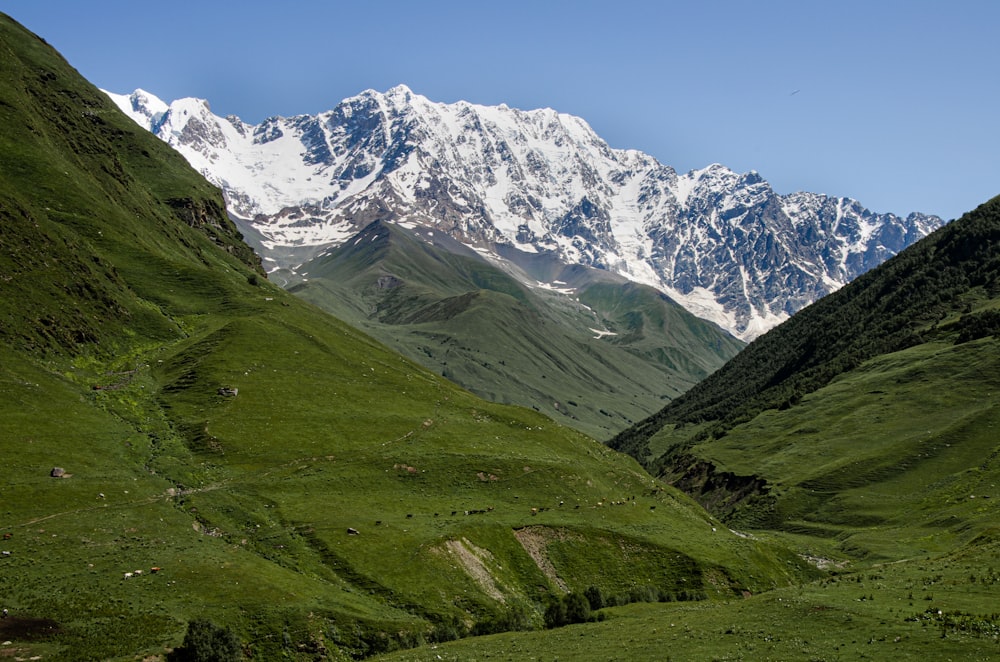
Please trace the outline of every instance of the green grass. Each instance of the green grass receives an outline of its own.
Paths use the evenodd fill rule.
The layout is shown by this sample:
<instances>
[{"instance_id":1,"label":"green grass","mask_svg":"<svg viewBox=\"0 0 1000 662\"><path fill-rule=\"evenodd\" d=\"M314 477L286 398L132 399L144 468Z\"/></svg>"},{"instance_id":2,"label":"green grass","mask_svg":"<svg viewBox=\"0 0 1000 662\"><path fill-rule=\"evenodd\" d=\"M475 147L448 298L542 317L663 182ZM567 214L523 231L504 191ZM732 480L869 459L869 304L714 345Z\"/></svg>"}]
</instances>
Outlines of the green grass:
<instances>
[{"instance_id":1,"label":"green grass","mask_svg":"<svg viewBox=\"0 0 1000 662\"><path fill-rule=\"evenodd\" d=\"M947 552L996 524L991 499L999 498L1000 469L995 460L1000 447L997 442L1000 346L993 338L960 344L933 342L874 359L807 397L788 410L768 410L719 439L694 445L690 452L736 474L761 476L772 486L769 499L749 503L731 516L731 524L810 535L837 553L859 558L894 559ZM653 449L665 450L682 430L672 430L655 439Z\"/></svg>"},{"instance_id":2,"label":"green grass","mask_svg":"<svg viewBox=\"0 0 1000 662\"><path fill-rule=\"evenodd\" d=\"M380 660L673 660L839 660L884 659L915 660L938 659L988 660L1000 655L1000 615L996 607L1000 592L996 542L981 541L944 557L871 567L862 572L839 574L813 582L722 602L642 603L602 610L606 620L540 632L501 634L406 650L376 658Z\"/></svg>"},{"instance_id":3,"label":"green grass","mask_svg":"<svg viewBox=\"0 0 1000 662\"><path fill-rule=\"evenodd\" d=\"M713 371L742 346L714 325L699 320L653 289L624 282L600 271L577 269L571 278L574 295L528 288L479 257L449 252L448 247L431 246L402 228L376 222L339 248L302 266L309 279L293 286L291 291L366 331L404 355L489 400L530 407L596 438L605 438L653 412ZM594 328L614 334L597 338Z\"/></svg>"},{"instance_id":4,"label":"green grass","mask_svg":"<svg viewBox=\"0 0 1000 662\"><path fill-rule=\"evenodd\" d=\"M256 654L267 656L280 650L286 625L294 642L326 641L335 627L344 650L359 654L399 640L399 632L420 641L438 624L458 621L468 628L516 608L537 624L548 596L597 584L612 593L643 585L722 598L742 589L761 590L810 575L807 567L779 549L744 539L719 528L685 496L656 487L633 461L530 410L490 404L421 369L356 332L281 293L266 298L246 283L239 316L210 314L184 317L185 339L141 348L112 365L95 358L38 362L12 351L4 362L2 451L11 461L3 486L8 551L0 586L11 611L54 619L64 628L47 650L55 658L125 656L178 643L187 619L203 615L235 628ZM517 530L537 531L551 569L547 575L517 540ZM462 559L456 543L483 555L484 576ZM63 465L72 477L51 479L49 468ZM125 385L119 373L132 364L140 366ZM239 388L236 398L218 395L220 386ZM124 571L146 569L142 578L122 579Z\"/></svg>"}]
</instances>

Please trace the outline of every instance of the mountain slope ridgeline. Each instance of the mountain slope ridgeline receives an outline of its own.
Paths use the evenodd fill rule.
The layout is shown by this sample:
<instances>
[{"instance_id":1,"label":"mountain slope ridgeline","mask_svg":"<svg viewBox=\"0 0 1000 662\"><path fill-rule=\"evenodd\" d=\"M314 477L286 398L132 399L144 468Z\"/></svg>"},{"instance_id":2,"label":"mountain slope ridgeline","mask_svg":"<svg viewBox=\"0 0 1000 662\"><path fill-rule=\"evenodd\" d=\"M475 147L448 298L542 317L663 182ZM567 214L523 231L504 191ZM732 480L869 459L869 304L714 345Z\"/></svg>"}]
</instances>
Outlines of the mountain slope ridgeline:
<instances>
[{"instance_id":1,"label":"mountain slope ridgeline","mask_svg":"<svg viewBox=\"0 0 1000 662\"><path fill-rule=\"evenodd\" d=\"M529 406L598 438L605 438L650 414L722 365L743 345L711 323L698 319L653 288L632 283L607 272L580 266L566 267L551 276L558 288L523 285L534 280L524 269L518 279L446 236L377 221L362 230L356 238L315 258L303 267L303 277L289 290L370 333L420 363L490 400Z\"/></svg>"},{"instance_id":2,"label":"mountain slope ridgeline","mask_svg":"<svg viewBox=\"0 0 1000 662\"><path fill-rule=\"evenodd\" d=\"M659 289L697 315L713 321L743 340L751 339L886 259L943 223L940 218L914 212L905 218L872 212L854 200L809 193L778 194L755 172L739 174L717 164L682 174L638 151L611 149L582 119L546 109L529 111L465 103L439 104L400 86L383 93L368 90L321 114L269 118L257 125L213 115L205 101L184 98L169 105L140 89L129 95L111 95L124 111L184 154L196 169L225 190L229 210L249 235L257 235L268 270L297 267L330 246L341 245L374 219L424 226L497 257L513 247L567 264L597 267Z\"/></svg>"}]
</instances>

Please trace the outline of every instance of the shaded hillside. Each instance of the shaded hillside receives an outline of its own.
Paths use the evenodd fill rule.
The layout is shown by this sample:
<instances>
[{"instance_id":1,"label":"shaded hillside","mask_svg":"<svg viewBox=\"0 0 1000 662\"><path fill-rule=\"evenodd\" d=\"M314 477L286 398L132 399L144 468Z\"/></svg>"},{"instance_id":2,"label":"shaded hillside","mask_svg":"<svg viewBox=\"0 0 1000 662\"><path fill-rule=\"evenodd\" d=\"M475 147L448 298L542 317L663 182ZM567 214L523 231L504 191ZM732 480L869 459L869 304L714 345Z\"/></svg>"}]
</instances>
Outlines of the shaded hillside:
<instances>
[{"instance_id":1,"label":"shaded hillside","mask_svg":"<svg viewBox=\"0 0 1000 662\"><path fill-rule=\"evenodd\" d=\"M997 376L1000 365L1000 198L996 198L948 225L840 291L814 304L755 342L715 374L652 417L610 440L612 447L628 451L733 524L801 535L857 557L872 554L885 558L945 551L999 524L992 508L979 506L976 497L995 497L1000 478L1000 449L994 432L1000 417Z\"/></svg>"},{"instance_id":2,"label":"shaded hillside","mask_svg":"<svg viewBox=\"0 0 1000 662\"><path fill-rule=\"evenodd\" d=\"M714 325L696 318L661 293L599 270L563 265L541 256L519 256L523 271L517 280L472 250L442 234L376 221L350 240L298 268L305 278L290 290L363 329L414 360L487 399L530 407L596 437L606 437L655 411L717 368L743 345ZM560 282L559 289L523 286L522 282Z\"/></svg>"},{"instance_id":3,"label":"shaded hillside","mask_svg":"<svg viewBox=\"0 0 1000 662\"><path fill-rule=\"evenodd\" d=\"M343 659L467 635L541 626L547 603L592 586L624 602L637 599L703 600L756 592L814 576L816 571L785 549L713 528L710 516L679 492L657 485L634 461L531 410L482 401L268 282L221 212L218 194L163 145L134 128L38 38L0 16L2 142L0 290L0 454L4 459L0 593L11 616L0 621L3 656L59 660L148 658L181 644L188 621L204 618L233 629L250 658Z\"/></svg>"},{"instance_id":4,"label":"shaded hillside","mask_svg":"<svg viewBox=\"0 0 1000 662\"><path fill-rule=\"evenodd\" d=\"M752 344L711 377L651 417L617 436L610 445L637 455L648 438L665 424L713 422L720 432L765 410L789 405L869 358L913 346L936 336L938 323L957 315L967 316L960 323L974 329L983 299L992 299L999 294L998 275L1000 271L1000 231L997 219L1000 200L995 199L941 229L834 294L829 295Z\"/></svg>"},{"instance_id":5,"label":"shaded hillside","mask_svg":"<svg viewBox=\"0 0 1000 662\"><path fill-rule=\"evenodd\" d=\"M67 351L82 345L103 346L120 340L123 327L137 328L152 337L177 337L177 327L148 304L166 297L159 283L144 276L151 267L190 269L217 265L216 248L221 248L260 274L259 260L246 246L225 213L221 193L198 177L181 157L134 125L99 91L84 81L39 38L25 35L5 21L0 69L0 154L0 336L24 348Z\"/></svg>"}]
</instances>

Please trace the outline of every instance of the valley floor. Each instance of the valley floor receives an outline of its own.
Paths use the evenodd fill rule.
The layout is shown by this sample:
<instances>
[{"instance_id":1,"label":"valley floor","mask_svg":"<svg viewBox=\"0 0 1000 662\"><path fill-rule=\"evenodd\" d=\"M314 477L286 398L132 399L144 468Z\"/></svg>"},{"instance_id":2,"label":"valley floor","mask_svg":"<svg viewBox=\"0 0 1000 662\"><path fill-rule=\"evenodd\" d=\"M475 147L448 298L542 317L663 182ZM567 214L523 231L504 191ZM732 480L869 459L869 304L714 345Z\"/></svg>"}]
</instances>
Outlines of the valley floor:
<instances>
[{"instance_id":1,"label":"valley floor","mask_svg":"<svg viewBox=\"0 0 1000 662\"><path fill-rule=\"evenodd\" d=\"M992 660L1000 656L1000 576L995 542L947 557L870 567L804 585L775 590L740 600L658 604L636 604L606 610L607 620L544 631L506 633L401 651L376 658L381 661L586 660L922 660Z\"/></svg>"}]
</instances>

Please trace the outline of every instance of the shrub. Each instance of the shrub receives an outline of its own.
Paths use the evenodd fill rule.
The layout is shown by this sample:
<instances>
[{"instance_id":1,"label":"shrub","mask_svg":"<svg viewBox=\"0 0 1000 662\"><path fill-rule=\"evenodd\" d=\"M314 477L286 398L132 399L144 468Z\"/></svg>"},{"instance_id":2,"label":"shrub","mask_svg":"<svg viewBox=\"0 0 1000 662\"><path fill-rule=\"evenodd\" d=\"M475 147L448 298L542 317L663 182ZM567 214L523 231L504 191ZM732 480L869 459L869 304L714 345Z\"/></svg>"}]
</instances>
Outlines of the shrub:
<instances>
[{"instance_id":1,"label":"shrub","mask_svg":"<svg viewBox=\"0 0 1000 662\"><path fill-rule=\"evenodd\" d=\"M584 591L584 595L588 600L591 610L596 611L605 608L605 599L602 592L598 586L591 585Z\"/></svg>"},{"instance_id":2,"label":"shrub","mask_svg":"<svg viewBox=\"0 0 1000 662\"><path fill-rule=\"evenodd\" d=\"M588 622L592 620L590 603L583 593L572 592L553 601L547 608L544 615L545 627L549 629L571 624Z\"/></svg>"},{"instance_id":3,"label":"shrub","mask_svg":"<svg viewBox=\"0 0 1000 662\"><path fill-rule=\"evenodd\" d=\"M509 609L491 615L475 623L471 631L472 636L477 636L505 632L531 630L532 626L530 614L523 608L518 606L514 606Z\"/></svg>"},{"instance_id":4,"label":"shrub","mask_svg":"<svg viewBox=\"0 0 1000 662\"><path fill-rule=\"evenodd\" d=\"M168 656L168 660L175 662L236 662L243 659L239 641L230 629L217 626L205 619L196 619L189 622L188 629L181 647L177 648Z\"/></svg>"},{"instance_id":5,"label":"shrub","mask_svg":"<svg viewBox=\"0 0 1000 662\"><path fill-rule=\"evenodd\" d=\"M563 599L565 605L566 619L568 624L583 623L589 621L591 609L588 599L581 593L573 592L566 595Z\"/></svg>"},{"instance_id":6,"label":"shrub","mask_svg":"<svg viewBox=\"0 0 1000 662\"><path fill-rule=\"evenodd\" d=\"M566 606L564 600L555 600L546 609L544 616L545 627L550 629L563 626L567 624L567 619Z\"/></svg>"}]
</instances>

